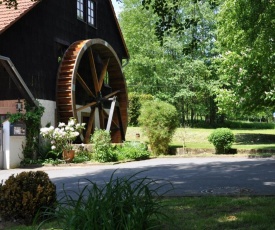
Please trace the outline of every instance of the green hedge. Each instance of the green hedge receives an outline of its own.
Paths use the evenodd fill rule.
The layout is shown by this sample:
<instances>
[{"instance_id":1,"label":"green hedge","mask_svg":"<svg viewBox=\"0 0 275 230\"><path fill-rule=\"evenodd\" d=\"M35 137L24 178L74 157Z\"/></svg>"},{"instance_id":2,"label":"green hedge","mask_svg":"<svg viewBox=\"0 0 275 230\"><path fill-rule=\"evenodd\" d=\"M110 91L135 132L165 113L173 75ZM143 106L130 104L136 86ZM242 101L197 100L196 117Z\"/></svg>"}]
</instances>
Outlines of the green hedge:
<instances>
[{"instance_id":1,"label":"green hedge","mask_svg":"<svg viewBox=\"0 0 275 230\"><path fill-rule=\"evenodd\" d=\"M138 118L140 115L140 110L143 103L147 101L153 100L153 96L149 94L145 94L129 93L128 97L129 101L128 116L129 117L128 121L130 126L138 126Z\"/></svg>"}]
</instances>

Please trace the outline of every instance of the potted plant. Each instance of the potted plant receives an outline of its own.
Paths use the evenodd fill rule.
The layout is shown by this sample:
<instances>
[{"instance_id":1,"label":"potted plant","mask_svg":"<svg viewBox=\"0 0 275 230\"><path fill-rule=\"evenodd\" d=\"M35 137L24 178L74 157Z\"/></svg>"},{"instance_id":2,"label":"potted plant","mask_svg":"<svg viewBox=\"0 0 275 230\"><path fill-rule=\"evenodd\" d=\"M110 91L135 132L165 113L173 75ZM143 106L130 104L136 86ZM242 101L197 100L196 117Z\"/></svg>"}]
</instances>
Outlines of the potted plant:
<instances>
[{"instance_id":1,"label":"potted plant","mask_svg":"<svg viewBox=\"0 0 275 230\"><path fill-rule=\"evenodd\" d=\"M47 139L51 141L51 148L53 152L57 153L58 156L62 153L63 158L66 162L70 162L74 157L73 143L78 136L80 135L80 131L84 129L85 123L76 123L76 119L74 118L70 118L68 122L68 124L66 124L62 122L59 123L58 127L54 128L53 126L41 128L39 133L43 136L42 137Z\"/></svg>"}]
</instances>

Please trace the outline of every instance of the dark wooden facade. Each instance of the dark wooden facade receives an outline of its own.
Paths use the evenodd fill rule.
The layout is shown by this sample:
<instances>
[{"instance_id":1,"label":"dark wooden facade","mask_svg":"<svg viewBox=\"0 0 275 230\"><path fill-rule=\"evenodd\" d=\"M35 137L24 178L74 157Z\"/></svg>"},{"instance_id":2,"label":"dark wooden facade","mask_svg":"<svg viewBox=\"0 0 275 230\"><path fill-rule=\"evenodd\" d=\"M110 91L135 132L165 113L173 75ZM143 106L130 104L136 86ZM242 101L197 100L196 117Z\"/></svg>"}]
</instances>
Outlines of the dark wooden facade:
<instances>
[{"instance_id":1,"label":"dark wooden facade","mask_svg":"<svg viewBox=\"0 0 275 230\"><path fill-rule=\"evenodd\" d=\"M74 42L79 40L93 38L100 38L108 42L115 50L120 60L128 58L128 53L109 0L94 0L96 7L95 27L89 25L85 22L77 19L77 0L43 0L16 22L9 28L0 34L0 55L5 56L10 58L32 93L35 98L55 101L56 93L56 79L59 61L67 47ZM0 79L0 100L4 100L17 99L19 96L15 86L7 77L5 80ZM4 69L0 69L0 77L5 75Z\"/></svg>"}]
</instances>

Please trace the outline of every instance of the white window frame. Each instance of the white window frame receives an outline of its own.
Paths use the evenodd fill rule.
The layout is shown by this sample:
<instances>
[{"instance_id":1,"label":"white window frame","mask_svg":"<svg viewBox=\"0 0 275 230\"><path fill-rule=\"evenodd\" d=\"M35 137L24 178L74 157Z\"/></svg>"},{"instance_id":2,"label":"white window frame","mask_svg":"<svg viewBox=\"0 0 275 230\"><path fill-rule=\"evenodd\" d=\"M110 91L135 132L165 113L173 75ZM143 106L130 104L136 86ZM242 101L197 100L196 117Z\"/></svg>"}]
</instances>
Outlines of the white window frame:
<instances>
[{"instance_id":1,"label":"white window frame","mask_svg":"<svg viewBox=\"0 0 275 230\"><path fill-rule=\"evenodd\" d=\"M84 0L77 0L77 18L81 20L84 20Z\"/></svg>"},{"instance_id":2,"label":"white window frame","mask_svg":"<svg viewBox=\"0 0 275 230\"><path fill-rule=\"evenodd\" d=\"M95 26L95 2L91 0L87 0L87 23L92 26Z\"/></svg>"}]
</instances>

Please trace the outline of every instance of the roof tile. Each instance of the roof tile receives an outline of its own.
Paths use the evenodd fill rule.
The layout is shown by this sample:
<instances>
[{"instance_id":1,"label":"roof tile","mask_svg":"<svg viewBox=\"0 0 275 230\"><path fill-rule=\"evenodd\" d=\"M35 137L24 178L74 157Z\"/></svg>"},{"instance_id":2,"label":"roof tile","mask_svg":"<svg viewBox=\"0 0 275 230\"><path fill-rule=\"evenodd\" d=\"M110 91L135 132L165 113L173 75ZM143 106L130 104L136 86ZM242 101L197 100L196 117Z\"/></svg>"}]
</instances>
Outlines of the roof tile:
<instances>
[{"instance_id":1,"label":"roof tile","mask_svg":"<svg viewBox=\"0 0 275 230\"><path fill-rule=\"evenodd\" d=\"M17 9L11 8L12 9L7 8L5 4L0 4L0 34L2 33L14 23L23 16L39 2L34 2L30 0L17 0L18 4Z\"/></svg>"}]
</instances>

